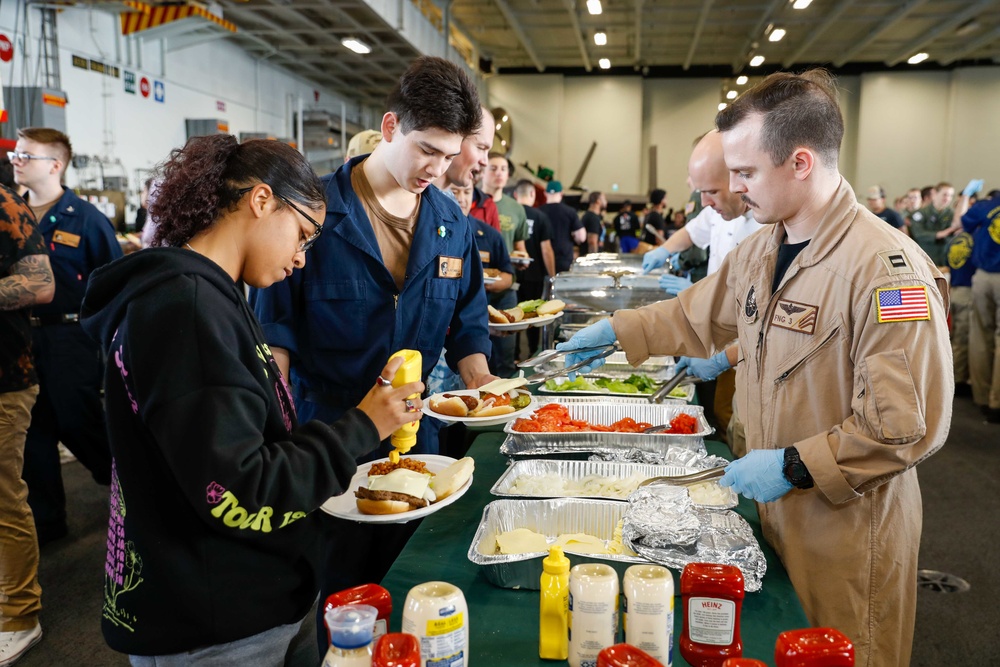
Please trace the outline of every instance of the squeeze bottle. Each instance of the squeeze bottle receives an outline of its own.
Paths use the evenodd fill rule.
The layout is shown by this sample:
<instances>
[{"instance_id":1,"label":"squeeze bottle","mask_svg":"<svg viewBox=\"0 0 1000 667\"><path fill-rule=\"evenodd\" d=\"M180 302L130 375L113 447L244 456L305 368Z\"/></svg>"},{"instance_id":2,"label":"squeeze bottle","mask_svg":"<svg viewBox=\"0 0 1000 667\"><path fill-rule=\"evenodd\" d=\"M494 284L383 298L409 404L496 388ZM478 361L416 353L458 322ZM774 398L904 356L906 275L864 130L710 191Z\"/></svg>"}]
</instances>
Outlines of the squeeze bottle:
<instances>
[{"instance_id":1,"label":"squeeze bottle","mask_svg":"<svg viewBox=\"0 0 1000 667\"><path fill-rule=\"evenodd\" d=\"M742 657L742 644L740 634L740 618L742 601L744 596L744 579L740 570L736 566L707 563L689 563L684 568L681 578L681 590L684 608L682 634L678 644L682 657L695 667L720 667L727 658Z\"/></svg>"},{"instance_id":2,"label":"squeeze bottle","mask_svg":"<svg viewBox=\"0 0 1000 667\"><path fill-rule=\"evenodd\" d=\"M545 659L566 660L568 656L568 623L569 577L570 562L560 546L551 546L549 555L542 560L543 572L540 579L540 606L539 657Z\"/></svg>"},{"instance_id":3,"label":"squeeze bottle","mask_svg":"<svg viewBox=\"0 0 1000 667\"><path fill-rule=\"evenodd\" d=\"M392 610L392 601L388 590L376 584L364 584L331 594L326 600L324 608L324 619L327 612L337 607L350 604L363 604L375 607L378 613L375 623L373 638L377 640L381 636L388 633L388 625ZM329 637L329 626L327 630Z\"/></svg>"},{"instance_id":4,"label":"squeeze bottle","mask_svg":"<svg viewBox=\"0 0 1000 667\"><path fill-rule=\"evenodd\" d=\"M375 643L372 661L372 667L420 667L421 663L419 644L417 637L411 634L399 633L389 633L379 638Z\"/></svg>"},{"instance_id":5,"label":"squeeze bottle","mask_svg":"<svg viewBox=\"0 0 1000 667\"><path fill-rule=\"evenodd\" d=\"M837 630L830 628L807 628L782 632L777 639L775 649L775 664L779 667L854 667L854 646L850 639Z\"/></svg>"},{"instance_id":6,"label":"squeeze bottle","mask_svg":"<svg viewBox=\"0 0 1000 667\"><path fill-rule=\"evenodd\" d=\"M377 610L373 607L367 605L353 604L334 608L325 612L325 621L330 631L331 645L324 659L322 667L370 667L372 660L372 639Z\"/></svg>"},{"instance_id":7,"label":"squeeze bottle","mask_svg":"<svg viewBox=\"0 0 1000 667\"><path fill-rule=\"evenodd\" d=\"M419 351L407 349L402 349L390 356L390 360L399 357L403 358L403 363L397 371L392 381L392 387L397 388L406 384L420 381L422 373L422 357ZM416 433L419 427L419 421L414 421L403 426L392 434L390 440L394 449L390 451L389 458L391 462L398 463L401 454L407 453L416 443ZM419 394L415 393L405 398L412 400L418 398Z\"/></svg>"}]
</instances>

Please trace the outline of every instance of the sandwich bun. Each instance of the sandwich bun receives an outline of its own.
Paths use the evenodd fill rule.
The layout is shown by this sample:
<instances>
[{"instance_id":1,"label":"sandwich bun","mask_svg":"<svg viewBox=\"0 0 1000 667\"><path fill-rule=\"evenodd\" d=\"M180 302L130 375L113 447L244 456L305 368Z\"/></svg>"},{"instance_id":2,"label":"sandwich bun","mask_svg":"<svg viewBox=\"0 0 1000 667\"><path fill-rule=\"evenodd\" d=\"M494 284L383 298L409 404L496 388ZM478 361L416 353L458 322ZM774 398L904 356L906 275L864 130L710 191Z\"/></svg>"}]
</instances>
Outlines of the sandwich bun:
<instances>
[{"instance_id":1,"label":"sandwich bun","mask_svg":"<svg viewBox=\"0 0 1000 667\"><path fill-rule=\"evenodd\" d=\"M512 322L513 320L508 317L508 315L492 306L488 306L489 322L496 324L507 324Z\"/></svg>"},{"instance_id":2,"label":"sandwich bun","mask_svg":"<svg viewBox=\"0 0 1000 667\"><path fill-rule=\"evenodd\" d=\"M430 399L429 404L431 411L444 415L455 417L464 417L469 416L469 411L465 402L458 396L453 397L440 400Z\"/></svg>"},{"instance_id":3,"label":"sandwich bun","mask_svg":"<svg viewBox=\"0 0 1000 667\"><path fill-rule=\"evenodd\" d=\"M439 501L451 495L463 487L472 476L474 469L474 460L470 457L465 457L453 463L443 470L437 473L431 482L431 487L434 491Z\"/></svg>"},{"instance_id":4,"label":"sandwich bun","mask_svg":"<svg viewBox=\"0 0 1000 667\"><path fill-rule=\"evenodd\" d=\"M410 504L406 502L395 500L374 500L357 498L356 502L358 510L363 514L372 515L382 515L403 513L411 510Z\"/></svg>"},{"instance_id":5,"label":"sandwich bun","mask_svg":"<svg viewBox=\"0 0 1000 667\"><path fill-rule=\"evenodd\" d=\"M510 414L516 411L514 407L510 405L494 406L496 405L489 405L489 406L481 408L472 413L469 414L470 417L479 418L499 416Z\"/></svg>"},{"instance_id":6,"label":"sandwich bun","mask_svg":"<svg viewBox=\"0 0 1000 667\"><path fill-rule=\"evenodd\" d=\"M553 315L560 312L565 309L566 305L563 301L556 299L547 301L536 309L539 316Z\"/></svg>"},{"instance_id":7,"label":"sandwich bun","mask_svg":"<svg viewBox=\"0 0 1000 667\"><path fill-rule=\"evenodd\" d=\"M508 309L501 311L507 315L511 322L518 322L524 319L525 314L521 308L516 307Z\"/></svg>"}]
</instances>

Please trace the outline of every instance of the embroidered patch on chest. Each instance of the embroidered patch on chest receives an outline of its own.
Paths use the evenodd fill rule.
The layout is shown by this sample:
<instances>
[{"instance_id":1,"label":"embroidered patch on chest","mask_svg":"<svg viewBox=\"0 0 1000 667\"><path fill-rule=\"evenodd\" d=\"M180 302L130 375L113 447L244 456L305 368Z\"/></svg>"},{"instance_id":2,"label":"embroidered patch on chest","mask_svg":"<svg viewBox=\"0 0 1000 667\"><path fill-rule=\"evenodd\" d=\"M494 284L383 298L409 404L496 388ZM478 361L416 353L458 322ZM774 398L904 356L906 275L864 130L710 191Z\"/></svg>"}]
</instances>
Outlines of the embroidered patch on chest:
<instances>
[{"instance_id":1,"label":"embroidered patch on chest","mask_svg":"<svg viewBox=\"0 0 1000 667\"><path fill-rule=\"evenodd\" d=\"M755 294L755 286L751 286L747 294L744 306L744 318L747 323L753 323L756 319L758 309Z\"/></svg>"},{"instance_id":2,"label":"embroidered patch on chest","mask_svg":"<svg viewBox=\"0 0 1000 667\"><path fill-rule=\"evenodd\" d=\"M447 278L456 279L461 277L463 272L463 259L459 257L439 256L438 261L437 277L442 278Z\"/></svg>"},{"instance_id":3,"label":"embroidered patch on chest","mask_svg":"<svg viewBox=\"0 0 1000 667\"><path fill-rule=\"evenodd\" d=\"M875 299L877 321L881 323L926 320L930 320L929 303L925 286L903 286L905 287L881 288L876 290Z\"/></svg>"},{"instance_id":4,"label":"embroidered patch on chest","mask_svg":"<svg viewBox=\"0 0 1000 667\"><path fill-rule=\"evenodd\" d=\"M489 264L491 256L491 252L487 251L480 250L479 252L481 261L483 265Z\"/></svg>"},{"instance_id":5,"label":"embroidered patch on chest","mask_svg":"<svg viewBox=\"0 0 1000 667\"><path fill-rule=\"evenodd\" d=\"M771 325L793 331L810 335L814 334L816 327L819 307L817 306L786 300L779 300L772 316Z\"/></svg>"},{"instance_id":6,"label":"embroidered patch on chest","mask_svg":"<svg viewBox=\"0 0 1000 667\"><path fill-rule=\"evenodd\" d=\"M911 273L913 270L906 255L903 250L899 249L880 251L878 256L886 266L889 275L896 275L902 273Z\"/></svg>"}]
</instances>

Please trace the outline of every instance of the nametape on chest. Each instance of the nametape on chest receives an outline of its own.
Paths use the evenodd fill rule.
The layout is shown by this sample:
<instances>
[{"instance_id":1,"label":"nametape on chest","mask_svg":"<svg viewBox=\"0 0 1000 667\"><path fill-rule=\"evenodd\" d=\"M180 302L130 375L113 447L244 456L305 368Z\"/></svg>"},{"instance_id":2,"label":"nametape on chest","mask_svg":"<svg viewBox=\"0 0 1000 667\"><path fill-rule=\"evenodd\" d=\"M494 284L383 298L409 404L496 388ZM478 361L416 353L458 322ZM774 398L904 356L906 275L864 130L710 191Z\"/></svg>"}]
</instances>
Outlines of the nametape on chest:
<instances>
[{"instance_id":1,"label":"nametape on chest","mask_svg":"<svg viewBox=\"0 0 1000 667\"><path fill-rule=\"evenodd\" d=\"M438 261L437 277L455 279L461 278L463 271L463 259L459 257L439 256Z\"/></svg>"},{"instance_id":2,"label":"nametape on chest","mask_svg":"<svg viewBox=\"0 0 1000 667\"><path fill-rule=\"evenodd\" d=\"M481 261L483 265L489 264L491 256L490 251L479 251Z\"/></svg>"},{"instance_id":3,"label":"nametape on chest","mask_svg":"<svg viewBox=\"0 0 1000 667\"><path fill-rule=\"evenodd\" d=\"M903 273L912 273L912 267L904 251L900 249L888 250L877 253L879 257L885 265L888 271L889 275L895 275Z\"/></svg>"},{"instance_id":4,"label":"nametape on chest","mask_svg":"<svg viewBox=\"0 0 1000 667\"><path fill-rule=\"evenodd\" d=\"M903 286L905 287L881 288L876 290L875 300L877 319L878 323L930 320L929 302L925 286Z\"/></svg>"},{"instance_id":5,"label":"nametape on chest","mask_svg":"<svg viewBox=\"0 0 1000 667\"><path fill-rule=\"evenodd\" d=\"M53 242L75 248L79 247L81 240L81 236L64 231L58 230L53 233Z\"/></svg>"},{"instance_id":6,"label":"nametape on chest","mask_svg":"<svg viewBox=\"0 0 1000 667\"><path fill-rule=\"evenodd\" d=\"M771 325L796 332L810 335L814 334L819 310L817 306L786 300L779 300L772 316Z\"/></svg>"}]
</instances>

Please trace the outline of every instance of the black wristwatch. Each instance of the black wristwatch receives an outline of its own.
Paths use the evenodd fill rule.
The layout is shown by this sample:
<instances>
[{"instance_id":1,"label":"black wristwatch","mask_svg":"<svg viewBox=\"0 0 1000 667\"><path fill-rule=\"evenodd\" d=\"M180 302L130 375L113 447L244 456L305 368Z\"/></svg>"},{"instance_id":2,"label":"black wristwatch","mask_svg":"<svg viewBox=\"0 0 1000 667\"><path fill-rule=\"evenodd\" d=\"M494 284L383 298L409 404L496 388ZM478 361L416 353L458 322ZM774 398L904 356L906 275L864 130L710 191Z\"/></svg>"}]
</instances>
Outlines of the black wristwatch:
<instances>
[{"instance_id":1,"label":"black wristwatch","mask_svg":"<svg viewBox=\"0 0 1000 667\"><path fill-rule=\"evenodd\" d=\"M786 447L784 451L783 473L786 478L795 488L802 489L808 489L813 487L814 483L813 479L805 465L802 461L798 451L794 446Z\"/></svg>"}]
</instances>

